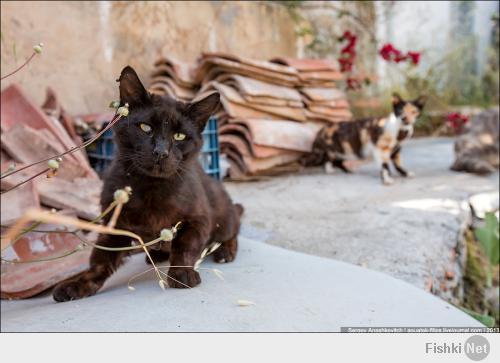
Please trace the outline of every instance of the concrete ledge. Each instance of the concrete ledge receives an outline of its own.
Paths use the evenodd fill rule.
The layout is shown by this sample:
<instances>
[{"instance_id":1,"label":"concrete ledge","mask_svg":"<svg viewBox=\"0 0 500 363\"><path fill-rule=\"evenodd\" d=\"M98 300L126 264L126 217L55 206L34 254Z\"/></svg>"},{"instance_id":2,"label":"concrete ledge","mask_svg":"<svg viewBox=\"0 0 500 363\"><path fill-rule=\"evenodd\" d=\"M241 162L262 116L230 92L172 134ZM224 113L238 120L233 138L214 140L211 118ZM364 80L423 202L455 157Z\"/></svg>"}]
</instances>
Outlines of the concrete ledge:
<instances>
[{"instance_id":1,"label":"concrete ledge","mask_svg":"<svg viewBox=\"0 0 500 363\"><path fill-rule=\"evenodd\" d=\"M334 260L302 254L247 239L241 238L240 253L235 263L223 265L207 262L201 266L207 268L215 267L223 271L225 280L221 281L211 271L203 270L201 286L191 290L160 289L152 272L143 276L133 284L136 290L130 292L126 286L128 278L150 267L144 263L144 255L136 255L109 280L102 291L94 297L66 303L56 304L49 295L22 301L1 301L1 332L40 331L128 331L132 332L167 331L185 332L194 331L235 331L240 332L263 331L301 332L314 331L339 331L342 326L478 327L482 325L464 313L434 296L409 284L378 272ZM254 301L256 305L244 307L236 305L239 299Z\"/></svg>"}]
</instances>

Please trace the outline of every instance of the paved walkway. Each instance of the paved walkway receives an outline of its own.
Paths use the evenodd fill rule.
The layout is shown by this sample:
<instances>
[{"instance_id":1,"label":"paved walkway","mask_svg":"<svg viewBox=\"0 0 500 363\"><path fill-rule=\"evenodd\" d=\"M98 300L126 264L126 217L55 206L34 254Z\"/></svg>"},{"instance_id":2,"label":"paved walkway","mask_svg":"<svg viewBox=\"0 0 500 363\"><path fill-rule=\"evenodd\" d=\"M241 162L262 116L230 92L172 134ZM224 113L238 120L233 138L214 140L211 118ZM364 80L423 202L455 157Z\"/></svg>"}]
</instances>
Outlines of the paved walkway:
<instances>
[{"instance_id":1,"label":"paved walkway","mask_svg":"<svg viewBox=\"0 0 500 363\"><path fill-rule=\"evenodd\" d=\"M224 273L224 282L209 270L202 270L202 285L192 290L169 289L162 291L151 272L133 284L135 291L129 291L126 286L130 277L149 268L145 263L143 255L136 255L107 282L102 292L90 298L64 303L55 303L49 295L28 300L1 302L1 331L237 331L339 331L341 327L359 326L481 326L478 322L434 296L401 281L384 274L334 260L306 255L242 238L240 252L236 261L230 264L220 265L207 261L202 267L219 269ZM255 305L243 307L236 303L241 299L252 301Z\"/></svg>"},{"instance_id":2,"label":"paved walkway","mask_svg":"<svg viewBox=\"0 0 500 363\"><path fill-rule=\"evenodd\" d=\"M339 171L330 176L321 169L313 169L302 175L291 175L255 183L229 183L228 188L235 200L242 203L246 207L242 234L271 244L306 253L348 262L380 271L424 289L439 288L446 270L455 270L457 239L461 228L470 214L466 201L469 196L481 192L498 191L498 173L487 177L481 177L449 170L453 157L453 140L448 138L414 139L404 146L402 153L403 164L417 175L410 179L397 178L392 186L385 186L380 183L376 166L372 163L364 165L354 173L347 175Z\"/></svg>"},{"instance_id":3,"label":"paved walkway","mask_svg":"<svg viewBox=\"0 0 500 363\"><path fill-rule=\"evenodd\" d=\"M50 295L22 301L1 301L1 331L337 331L347 326L480 326L478 322L423 289L428 278L439 278L450 261L450 254L456 245L458 231L466 214L461 202L470 194L498 189L498 174L485 178L448 171L452 156L452 141L446 139L414 140L403 152L403 160L418 176L413 179L397 179L395 185L388 187L379 184L377 170L371 165L364 166L353 175L325 175L317 171L255 183L228 184L231 195L246 206L239 256L236 261L228 265L202 264L204 268L220 268L226 280L222 281L209 270L202 270L202 286L190 290L160 289L152 273L142 276L134 285L135 291L128 290L126 284L130 277L147 269L143 255L135 256L107 282L102 292L91 298L60 304L54 303ZM236 303L241 299L252 301L255 305L243 307ZM307 253L298 253L270 245L278 245Z\"/></svg>"}]
</instances>

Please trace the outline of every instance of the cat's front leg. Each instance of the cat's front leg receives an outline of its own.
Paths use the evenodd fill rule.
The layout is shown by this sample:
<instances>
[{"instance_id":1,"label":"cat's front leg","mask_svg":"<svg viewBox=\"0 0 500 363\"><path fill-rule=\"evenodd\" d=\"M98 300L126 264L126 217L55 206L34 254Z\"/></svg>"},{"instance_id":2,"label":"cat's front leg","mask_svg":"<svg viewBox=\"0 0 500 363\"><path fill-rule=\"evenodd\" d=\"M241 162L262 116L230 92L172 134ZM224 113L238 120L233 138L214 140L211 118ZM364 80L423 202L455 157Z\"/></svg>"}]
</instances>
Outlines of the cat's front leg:
<instances>
[{"instance_id":1,"label":"cat's front leg","mask_svg":"<svg viewBox=\"0 0 500 363\"><path fill-rule=\"evenodd\" d=\"M387 148L383 148L375 147L373 152L374 158L376 162L380 169L380 173L381 179L383 184L388 185L392 184L394 181L391 176L391 173L389 168L389 164L390 154Z\"/></svg>"},{"instance_id":2,"label":"cat's front leg","mask_svg":"<svg viewBox=\"0 0 500 363\"><path fill-rule=\"evenodd\" d=\"M181 230L176 238L172 242L170 257L170 268L168 272L168 283L170 287L177 288L186 288L193 287L201 283L201 279L199 273L192 268L200 257L203 249L209 238L209 230L204 223L195 223L191 222L181 227Z\"/></svg>"},{"instance_id":3,"label":"cat's front leg","mask_svg":"<svg viewBox=\"0 0 500 363\"><path fill-rule=\"evenodd\" d=\"M401 148L398 144L398 146L396 146L392 152L391 157L392 162L395 168L401 176L406 177L412 177L415 175L412 172L407 170L402 166L400 152L401 152Z\"/></svg>"},{"instance_id":4,"label":"cat's front leg","mask_svg":"<svg viewBox=\"0 0 500 363\"><path fill-rule=\"evenodd\" d=\"M107 251L94 248L90 258L90 265L89 269L79 274L56 285L53 291L53 297L55 301L60 302L79 299L85 297L93 295L99 290L107 279L121 264L124 258L128 253L124 251L118 252ZM110 247L123 247L131 245L123 236L100 235L97 244L101 246Z\"/></svg>"}]
</instances>

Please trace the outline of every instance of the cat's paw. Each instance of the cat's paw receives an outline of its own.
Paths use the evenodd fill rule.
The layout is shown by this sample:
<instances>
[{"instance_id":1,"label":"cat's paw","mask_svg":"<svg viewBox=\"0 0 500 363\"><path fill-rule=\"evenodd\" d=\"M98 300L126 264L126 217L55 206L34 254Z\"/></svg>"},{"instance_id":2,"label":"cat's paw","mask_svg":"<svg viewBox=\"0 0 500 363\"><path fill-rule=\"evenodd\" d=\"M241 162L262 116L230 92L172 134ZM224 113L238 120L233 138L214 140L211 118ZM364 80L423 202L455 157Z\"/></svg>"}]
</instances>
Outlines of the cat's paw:
<instances>
[{"instance_id":1,"label":"cat's paw","mask_svg":"<svg viewBox=\"0 0 500 363\"><path fill-rule=\"evenodd\" d=\"M324 164L324 168L325 174L333 174L335 173L335 169L331 162L328 162Z\"/></svg>"},{"instance_id":2,"label":"cat's paw","mask_svg":"<svg viewBox=\"0 0 500 363\"><path fill-rule=\"evenodd\" d=\"M214 257L214 261L217 263L226 263L231 262L235 259L237 252L237 241L238 240L234 239L227 242L222 243L222 244L218 249L214 251L213 255Z\"/></svg>"},{"instance_id":3,"label":"cat's paw","mask_svg":"<svg viewBox=\"0 0 500 363\"><path fill-rule=\"evenodd\" d=\"M415 177L416 174L415 173L411 171L407 171L406 176L406 177L411 178Z\"/></svg>"},{"instance_id":4,"label":"cat's paw","mask_svg":"<svg viewBox=\"0 0 500 363\"><path fill-rule=\"evenodd\" d=\"M70 280L68 281L64 281L55 286L53 293L53 297L56 302L62 302L74 300L90 296L95 294L98 290L99 286L94 283L90 281L76 280Z\"/></svg>"},{"instance_id":5,"label":"cat's paw","mask_svg":"<svg viewBox=\"0 0 500 363\"><path fill-rule=\"evenodd\" d=\"M184 288L195 287L201 283L201 278L198 272L193 270L192 268L179 268L171 267L168 272L169 279L168 280L168 285L173 288Z\"/></svg>"},{"instance_id":6,"label":"cat's paw","mask_svg":"<svg viewBox=\"0 0 500 363\"><path fill-rule=\"evenodd\" d=\"M383 178L383 184L386 185L392 185L394 183L394 179L391 177L387 176Z\"/></svg>"}]
</instances>

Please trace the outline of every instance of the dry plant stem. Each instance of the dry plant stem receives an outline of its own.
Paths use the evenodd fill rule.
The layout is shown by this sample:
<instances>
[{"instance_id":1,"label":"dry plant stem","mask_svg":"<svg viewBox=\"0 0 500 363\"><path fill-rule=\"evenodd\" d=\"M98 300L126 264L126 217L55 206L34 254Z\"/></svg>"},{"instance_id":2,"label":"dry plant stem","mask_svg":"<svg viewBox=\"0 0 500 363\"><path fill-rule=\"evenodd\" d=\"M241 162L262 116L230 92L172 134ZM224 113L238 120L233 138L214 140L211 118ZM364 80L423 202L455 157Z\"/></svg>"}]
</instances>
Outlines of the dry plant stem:
<instances>
[{"instance_id":1,"label":"dry plant stem","mask_svg":"<svg viewBox=\"0 0 500 363\"><path fill-rule=\"evenodd\" d=\"M141 237L135 233L124 230L116 229L83 221L65 216L51 214L37 210L30 209L17 221L7 233L5 237L1 242L1 249L2 251L11 245L11 241L19 234L25 224L31 220L38 220L45 223L55 223L73 226L82 229L94 231L103 234L117 235L130 237L139 241L154 268L159 280L163 281L161 275L143 241Z\"/></svg>"},{"instance_id":2,"label":"dry plant stem","mask_svg":"<svg viewBox=\"0 0 500 363\"><path fill-rule=\"evenodd\" d=\"M120 214L122 209L123 203L118 203L116 206L116 207L113 212L113 214L108 224L108 227L113 228L115 227L117 220Z\"/></svg>"},{"instance_id":3,"label":"dry plant stem","mask_svg":"<svg viewBox=\"0 0 500 363\"><path fill-rule=\"evenodd\" d=\"M115 252L126 251L143 248L142 246L138 245L126 247L111 247L101 246L88 241L76 233L82 230L80 229L76 229L71 231L65 230L40 230L34 229L42 223L41 221L35 223L28 228L22 230L20 234L10 243L10 246L13 246L19 239L22 235L29 232L48 233L68 233L73 234L85 244L103 250ZM100 215L89 223L96 223L111 211L115 206L119 202L113 201L107 209ZM162 237L160 237L145 243L144 246L150 246L162 241ZM174 228L177 229L182 222L178 222ZM25 262L37 262L40 260L31 260ZM8 236L1 236L2 239L6 239ZM9 262L16 263L16 261L7 261ZM7 228L7 226L2 226L3 228Z\"/></svg>"},{"instance_id":4,"label":"dry plant stem","mask_svg":"<svg viewBox=\"0 0 500 363\"><path fill-rule=\"evenodd\" d=\"M18 236L11 242L11 245L14 245L21 236L29 232L48 233L70 233L74 234L81 230L79 229L70 231L66 230L36 230L35 228L39 226L43 222L36 222L28 228L22 230ZM91 221L91 223L97 223L109 213L116 206L117 202L113 201L108 207L105 211ZM7 228L9 226L1 225L2 228ZM4 236L1 236L1 240L5 238Z\"/></svg>"},{"instance_id":5,"label":"dry plant stem","mask_svg":"<svg viewBox=\"0 0 500 363\"><path fill-rule=\"evenodd\" d=\"M84 245L89 245L95 248L108 251L115 252L124 251L143 248L141 245L128 247L112 248L98 245L88 241L83 238L73 231L65 231L66 233L70 233L75 235ZM79 246L74 249L62 255L56 256L54 257L37 259L26 261L11 260L7 260L2 257L0 258L3 262L12 264L27 263L32 263L50 261L66 257L77 252L81 250ZM162 240L159 238L143 244L146 247L157 243ZM56 231L47 231L54 233L59 233ZM185 267L190 267L189 265Z\"/></svg>"},{"instance_id":6,"label":"dry plant stem","mask_svg":"<svg viewBox=\"0 0 500 363\"><path fill-rule=\"evenodd\" d=\"M154 270L154 268L150 268L146 270L133 276L129 279L127 284L128 288L132 287L132 282L141 276L153 270ZM159 265L158 268L161 271L162 268L172 268L170 267L179 268L191 268L195 266L172 265L162 265L164 266ZM217 273L214 272L218 269L208 268L200 268L200 270L209 270L213 272L220 278ZM172 280L177 281L164 272L161 273L164 274L169 278L174 279ZM186 285L187 287L192 288L190 287Z\"/></svg>"},{"instance_id":7,"label":"dry plant stem","mask_svg":"<svg viewBox=\"0 0 500 363\"><path fill-rule=\"evenodd\" d=\"M117 201L113 201L104 212L103 212L97 217L90 222L92 223L96 223L98 222L108 214L116 206L118 202Z\"/></svg>"},{"instance_id":8,"label":"dry plant stem","mask_svg":"<svg viewBox=\"0 0 500 363\"><path fill-rule=\"evenodd\" d=\"M55 260L69 256L81 250L82 249L78 248L78 247L64 254L57 256L45 258L41 258L39 259L26 261L12 260L7 260L2 257L1 256L1 261L5 263L12 264L27 263L42 262L46 262Z\"/></svg>"},{"instance_id":9,"label":"dry plant stem","mask_svg":"<svg viewBox=\"0 0 500 363\"><path fill-rule=\"evenodd\" d=\"M33 53L22 65L12 72L6 75L1 77L0 80L4 80L6 78L13 75L19 71L31 62L31 60L35 57L37 53L35 52L33 52Z\"/></svg>"},{"instance_id":10,"label":"dry plant stem","mask_svg":"<svg viewBox=\"0 0 500 363\"><path fill-rule=\"evenodd\" d=\"M12 242L12 245L16 243L22 236L24 233L28 233L28 232L32 231L42 223L42 222L39 221L34 223L31 226L26 229L26 232L24 232L16 237ZM5 236L2 236L2 240L4 237Z\"/></svg>"},{"instance_id":11,"label":"dry plant stem","mask_svg":"<svg viewBox=\"0 0 500 363\"><path fill-rule=\"evenodd\" d=\"M99 249L113 252L126 251L143 248L143 246L141 245L132 246L124 247L114 247L116 248L102 246L86 240L76 234L75 235L85 244L87 244L95 248ZM147 247L153 245L161 241L161 238L158 238L143 244Z\"/></svg>"},{"instance_id":12,"label":"dry plant stem","mask_svg":"<svg viewBox=\"0 0 500 363\"><path fill-rule=\"evenodd\" d=\"M135 246L116 248L112 248L98 245L88 241L72 231L67 231L67 233L71 233L75 235L84 245L89 245L95 248L113 252L125 251L130 250L143 248L141 245ZM77 252L81 250L80 245L74 249L62 255L56 256L54 257L37 259L26 261L11 260L7 260L1 257L1 261L12 264L25 263L32 263L50 261L66 257ZM146 247L157 243L162 240L159 238L143 244ZM178 267L192 267L190 266L175 266ZM155 268L151 268L149 271Z\"/></svg>"},{"instance_id":13,"label":"dry plant stem","mask_svg":"<svg viewBox=\"0 0 500 363\"><path fill-rule=\"evenodd\" d=\"M88 146L98 139L103 134L113 126L116 122L120 120L122 116L116 113L115 115L108 125L98 133L91 139L73 148L62 153L36 162L25 166L19 169L14 170L11 172L3 174L0 179L2 179L9 176L41 163L48 162L49 160L58 158L74 152L79 150ZM12 190L13 188L9 189Z\"/></svg>"},{"instance_id":14,"label":"dry plant stem","mask_svg":"<svg viewBox=\"0 0 500 363\"><path fill-rule=\"evenodd\" d=\"M186 284L185 284L182 282L172 277L166 273L160 270L158 270L160 273L161 274L168 278L169 278L178 283L182 285L187 288L191 289L193 288Z\"/></svg>"},{"instance_id":15,"label":"dry plant stem","mask_svg":"<svg viewBox=\"0 0 500 363\"><path fill-rule=\"evenodd\" d=\"M62 224L77 227L81 229L89 230L104 234L107 234L124 236L139 240L143 244L142 238L135 233L124 230L116 229L76 219L71 217L52 214L34 209L30 209L17 221L7 233L1 243L1 249L2 251L11 244L11 242L19 233L27 222L34 220L38 220L44 223L49 223Z\"/></svg>"},{"instance_id":16,"label":"dry plant stem","mask_svg":"<svg viewBox=\"0 0 500 363\"><path fill-rule=\"evenodd\" d=\"M42 171L27 179L15 185L9 189L5 190L0 192L0 196L2 194L4 194L15 189L20 186L26 183L43 174L45 174L51 170L52 169L48 168L44 170L42 170ZM3 176L2 177L3 179Z\"/></svg>"}]
</instances>

